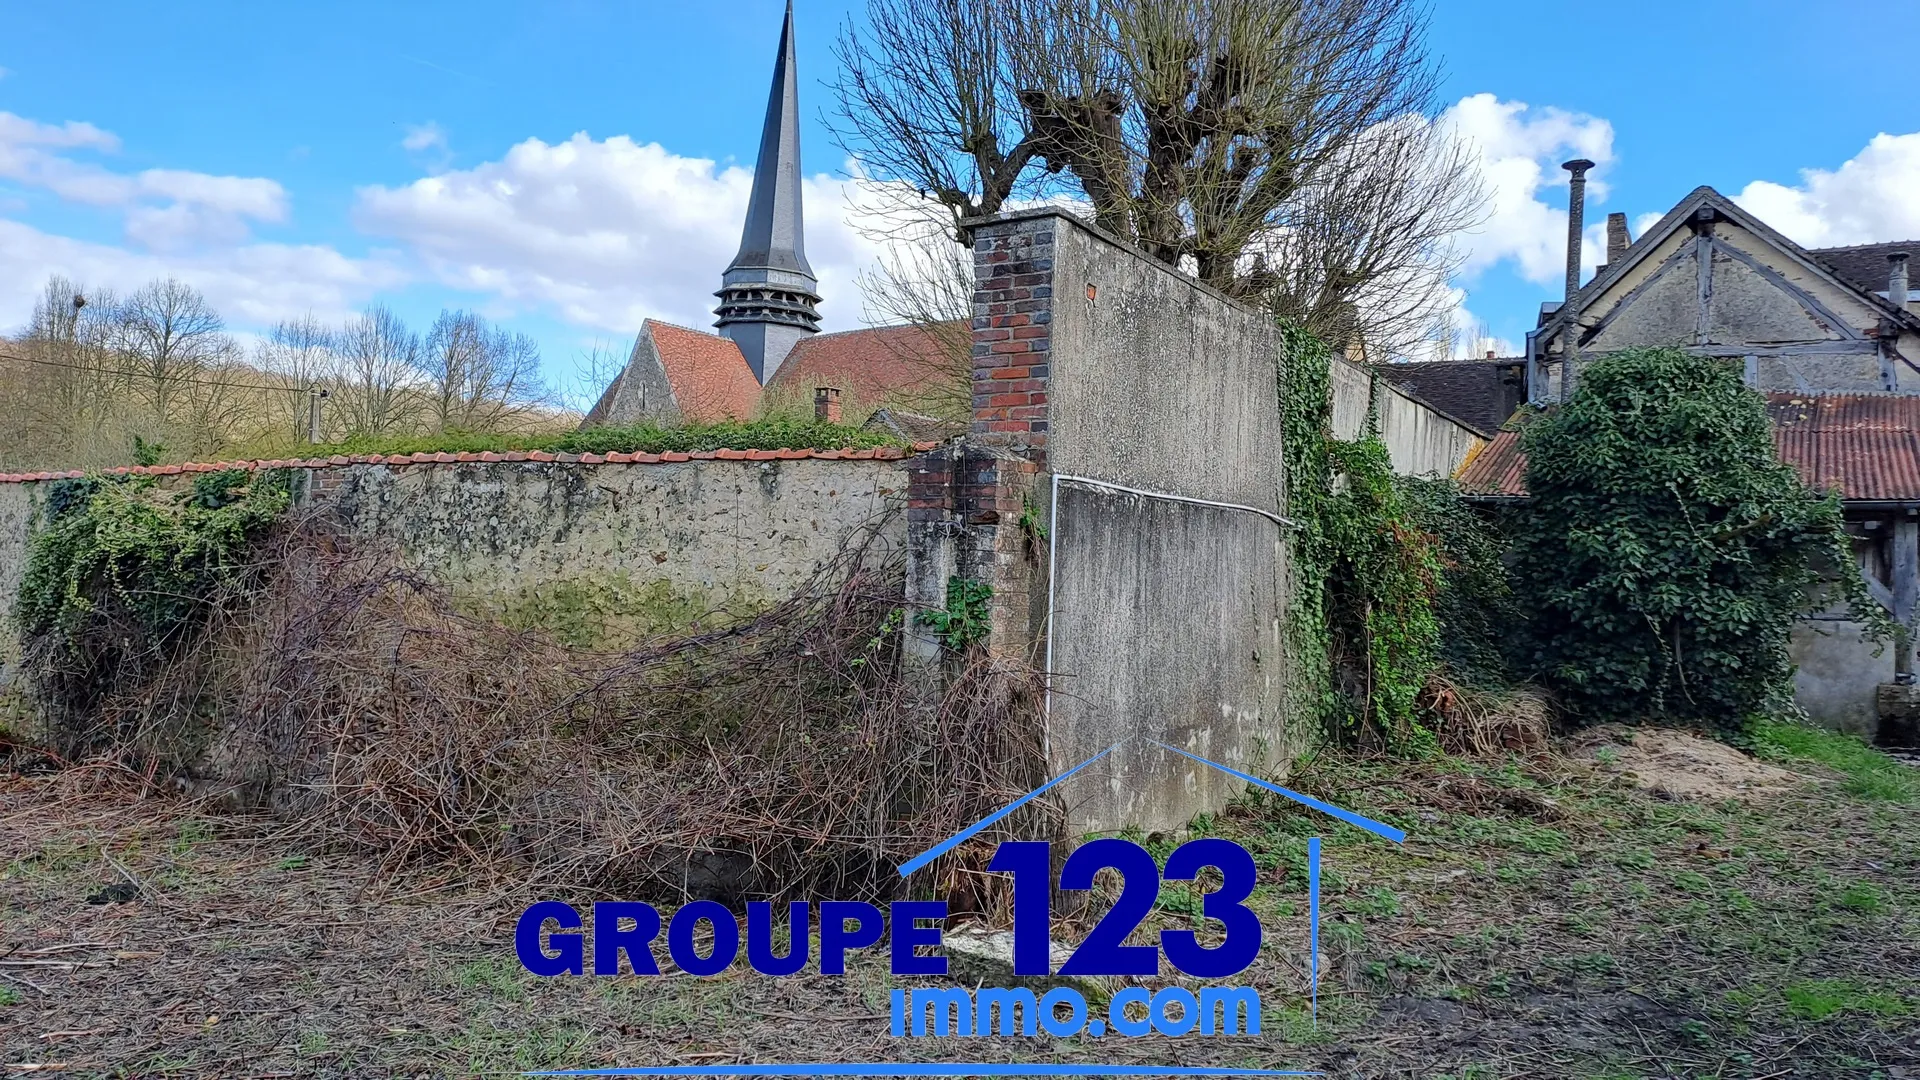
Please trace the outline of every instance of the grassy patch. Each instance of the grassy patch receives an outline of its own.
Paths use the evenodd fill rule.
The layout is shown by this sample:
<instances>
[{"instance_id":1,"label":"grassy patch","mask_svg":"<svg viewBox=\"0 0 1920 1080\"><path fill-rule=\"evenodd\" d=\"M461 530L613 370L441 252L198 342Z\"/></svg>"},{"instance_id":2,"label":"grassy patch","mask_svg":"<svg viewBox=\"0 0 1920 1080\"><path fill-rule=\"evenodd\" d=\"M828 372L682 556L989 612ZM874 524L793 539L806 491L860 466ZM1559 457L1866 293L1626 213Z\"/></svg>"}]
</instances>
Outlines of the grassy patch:
<instances>
[{"instance_id":1,"label":"grassy patch","mask_svg":"<svg viewBox=\"0 0 1920 1080\"><path fill-rule=\"evenodd\" d=\"M1896 761L1853 736L1793 723L1767 722L1756 726L1753 733L1756 752L1777 761L1813 762L1845 774L1844 791L1865 800L1904 803L1920 802L1920 771Z\"/></svg>"},{"instance_id":2,"label":"grassy patch","mask_svg":"<svg viewBox=\"0 0 1920 1080\"><path fill-rule=\"evenodd\" d=\"M1868 988L1855 980L1829 979L1801 981L1785 987L1783 994L1791 1013L1800 1018L1813 1021L1822 1021L1838 1014L1849 1013L1885 1018L1907 1016L1912 1010L1898 994Z\"/></svg>"}]
</instances>

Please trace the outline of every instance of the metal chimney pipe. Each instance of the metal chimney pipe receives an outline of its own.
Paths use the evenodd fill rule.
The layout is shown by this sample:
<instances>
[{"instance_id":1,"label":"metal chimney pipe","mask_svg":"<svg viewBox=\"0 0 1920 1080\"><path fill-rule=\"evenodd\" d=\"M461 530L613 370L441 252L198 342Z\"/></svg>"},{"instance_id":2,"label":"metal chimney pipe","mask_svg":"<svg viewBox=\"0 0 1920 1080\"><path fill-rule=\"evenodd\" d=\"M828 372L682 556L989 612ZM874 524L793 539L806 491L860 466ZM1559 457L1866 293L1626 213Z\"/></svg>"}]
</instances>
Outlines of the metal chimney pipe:
<instances>
[{"instance_id":1,"label":"metal chimney pipe","mask_svg":"<svg viewBox=\"0 0 1920 1080\"><path fill-rule=\"evenodd\" d=\"M1564 162L1561 167L1571 173L1569 200L1569 223L1565 293L1565 300L1571 301L1580 286L1582 236L1584 225L1584 203L1585 173L1596 165L1593 161L1582 158Z\"/></svg>"},{"instance_id":2,"label":"metal chimney pipe","mask_svg":"<svg viewBox=\"0 0 1920 1080\"><path fill-rule=\"evenodd\" d=\"M1909 295L1908 252L1897 252L1888 254L1889 272L1889 299L1895 306L1904 310L1908 304Z\"/></svg>"}]
</instances>

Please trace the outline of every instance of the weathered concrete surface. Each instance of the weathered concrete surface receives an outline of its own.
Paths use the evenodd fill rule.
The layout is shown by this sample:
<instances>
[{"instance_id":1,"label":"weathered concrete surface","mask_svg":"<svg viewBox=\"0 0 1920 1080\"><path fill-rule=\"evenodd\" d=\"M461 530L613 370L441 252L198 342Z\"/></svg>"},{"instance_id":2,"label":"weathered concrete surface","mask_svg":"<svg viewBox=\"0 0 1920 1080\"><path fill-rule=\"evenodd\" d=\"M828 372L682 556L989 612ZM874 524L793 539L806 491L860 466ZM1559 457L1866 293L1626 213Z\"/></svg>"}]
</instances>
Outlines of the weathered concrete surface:
<instances>
[{"instance_id":1,"label":"weathered concrete surface","mask_svg":"<svg viewBox=\"0 0 1920 1080\"><path fill-rule=\"evenodd\" d=\"M1843 618L1805 618L1794 625L1789 650L1795 666L1795 701L1814 721L1825 726L1873 740L1880 725L1876 701L1878 685L1893 681L1895 649L1868 639L1863 625Z\"/></svg>"},{"instance_id":2,"label":"weathered concrete surface","mask_svg":"<svg viewBox=\"0 0 1920 1080\"><path fill-rule=\"evenodd\" d=\"M1138 498L1063 482L1051 522L1056 565L1052 587L1053 697L1047 735L1051 766L1065 770L1127 736L1134 737L1094 770L1062 786L1075 830L1175 829L1200 812L1218 809L1241 788L1240 781L1148 743L1154 739L1238 768L1258 770L1284 764L1291 756L1279 635L1286 568L1284 536L1273 520L1247 511ZM1275 383L1277 336L1269 320L1064 217L1041 219L1055 230L1047 466L1054 475L1089 477L1134 488L1280 511L1283 504L1280 429Z\"/></svg>"},{"instance_id":3,"label":"weathered concrete surface","mask_svg":"<svg viewBox=\"0 0 1920 1080\"><path fill-rule=\"evenodd\" d=\"M19 658L19 633L12 620L13 603L24 575L28 542L38 514L38 497L35 484L0 484L0 698L11 684ZM0 707L0 718L5 716L5 709Z\"/></svg>"},{"instance_id":4,"label":"weathered concrete surface","mask_svg":"<svg viewBox=\"0 0 1920 1080\"><path fill-rule=\"evenodd\" d=\"M1364 432L1370 404L1378 410L1381 434L1395 472L1406 476L1450 477L1485 440L1478 433L1405 394L1383 380L1374 379L1364 367L1335 356L1330 377L1332 400L1331 425L1334 436L1352 441Z\"/></svg>"},{"instance_id":5,"label":"weathered concrete surface","mask_svg":"<svg viewBox=\"0 0 1920 1080\"><path fill-rule=\"evenodd\" d=\"M900 461L784 460L780 461L699 461L643 464L475 463L423 466L352 465L327 471L321 499L354 534L395 541L406 562L434 571L460 592L506 594L542 583L592 575L628 575L635 581L664 582L682 594L708 597L718 608L752 610L792 594L863 524L881 519L904 495L906 477ZM887 526L897 544L905 529L896 516Z\"/></svg>"},{"instance_id":6,"label":"weathered concrete surface","mask_svg":"<svg viewBox=\"0 0 1920 1080\"><path fill-rule=\"evenodd\" d=\"M1052 701L1048 740L1055 768L1068 767L1106 747L1140 735L1259 776L1286 767L1292 748L1282 713L1287 674L1280 643L1282 536L1271 521L1245 512L1143 499L1062 485L1054 538L1060 552L1055 585ZM1200 811L1220 808L1243 789L1243 781L1135 739L1064 786L1064 803L1077 829L1108 832L1130 824L1148 830L1178 828Z\"/></svg>"}]
</instances>

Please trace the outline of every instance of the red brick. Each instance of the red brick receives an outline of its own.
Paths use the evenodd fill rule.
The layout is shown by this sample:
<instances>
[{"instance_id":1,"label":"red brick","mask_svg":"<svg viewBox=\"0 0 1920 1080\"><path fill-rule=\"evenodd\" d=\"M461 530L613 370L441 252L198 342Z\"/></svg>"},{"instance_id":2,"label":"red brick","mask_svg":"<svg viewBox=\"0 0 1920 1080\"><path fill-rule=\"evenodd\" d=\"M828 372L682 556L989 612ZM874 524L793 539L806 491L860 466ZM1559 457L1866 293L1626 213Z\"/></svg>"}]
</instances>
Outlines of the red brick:
<instances>
[{"instance_id":1,"label":"red brick","mask_svg":"<svg viewBox=\"0 0 1920 1080\"><path fill-rule=\"evenodd\" d=\"M1023 354L1030 351L1030 344L1026 341L1003 341L992 344L989 348L990 353L997 354Z\"/></svg>"},{"instance_id":2,"label":"red brick","mask_svg":"<svg viewBox=\"0 0 1920 1080\"><path fill-rule=\"evenodd\" d=\"M992 406L1024 406L1029 404L1029 395L1025 393L1004 393L993 395L988 404Z\"/></svg>"},{"instance_id":3,"label":"red brick","mask_svg":"<svg viewBox=\"0 0 1920 1080\"><path fill-rule=\"evenodd\" d=\"M1012 329L1011 336L1015 339L1023 339L1044 338L1049 336L1050 327L1044 326L1030 326Z\"/></svg>"}]
</instances>

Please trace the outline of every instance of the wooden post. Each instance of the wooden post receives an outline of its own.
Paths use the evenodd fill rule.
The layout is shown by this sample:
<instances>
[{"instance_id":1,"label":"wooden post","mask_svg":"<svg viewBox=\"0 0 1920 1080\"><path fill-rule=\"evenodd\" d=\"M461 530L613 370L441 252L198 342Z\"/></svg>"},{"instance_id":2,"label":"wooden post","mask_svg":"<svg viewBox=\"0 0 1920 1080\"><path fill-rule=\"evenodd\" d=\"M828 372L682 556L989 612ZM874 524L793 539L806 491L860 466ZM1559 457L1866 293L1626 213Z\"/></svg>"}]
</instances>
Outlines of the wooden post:
<instances>
[{"instance_id":1,"label":"wooden post","mask_svg":"<svg viewBox=\"0 0 1920 1080\"><path fill-rule=\"evenodd\" d=\"M1898 650L1895 660L1895 673L1904 674L1912 671L1913 646L1912 642L1916 604L1920 601L1920 520L1914 519L1915 510L1901 511L1895 523L1891 549L1891 585L1893 615L1896 622L1908 630L1906 644Z\"/></svg>"}]
</instances>

